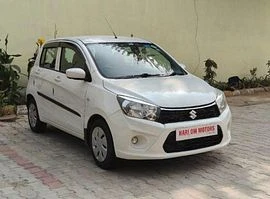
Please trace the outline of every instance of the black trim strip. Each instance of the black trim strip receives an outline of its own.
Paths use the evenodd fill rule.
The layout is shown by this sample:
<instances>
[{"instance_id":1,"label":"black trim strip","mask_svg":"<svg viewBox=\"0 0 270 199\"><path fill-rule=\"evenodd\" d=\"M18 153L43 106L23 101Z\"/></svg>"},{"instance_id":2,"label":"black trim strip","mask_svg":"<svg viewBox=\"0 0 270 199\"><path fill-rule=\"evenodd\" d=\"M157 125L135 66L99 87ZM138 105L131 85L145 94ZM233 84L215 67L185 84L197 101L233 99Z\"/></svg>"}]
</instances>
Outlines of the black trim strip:
<instances>
[{"instance_id":1,"label":"black trim strip","mask_svg":"<svg viewBox=\"0 0 270 199\"><path fill-rule=\"evenodd\" d=\"M213 102L206 104L193 106L185 107L159 107L162 109L168 111L172 111L185 109L185 110L187 109L202 108L216 104L214 100Z\"/></svg>"},{"instance_id":2,"label":"black trim strip","mask_svg":"<svg viewBox=\"0 0 270 199\"><path fill-rule=\"evenodd\" d=\"M50 97L47 96L39 92L37 92L37 94L49 101L55 104L68 111L80 117L82 116L77 112L70 108L55 100L50 98Z\"/></svg>"},{"instance_id":3,"label":"black trim strip","mask_svg":"<svg viewBox=\"0 0 270 199\"><path fill-rule=\"evenodd\" d=\"M60 42L58 41L56 42L51 42L44 44L44 48L50 48L57 47L55 48L60 47Z\"/></svg>"}]
</instances>

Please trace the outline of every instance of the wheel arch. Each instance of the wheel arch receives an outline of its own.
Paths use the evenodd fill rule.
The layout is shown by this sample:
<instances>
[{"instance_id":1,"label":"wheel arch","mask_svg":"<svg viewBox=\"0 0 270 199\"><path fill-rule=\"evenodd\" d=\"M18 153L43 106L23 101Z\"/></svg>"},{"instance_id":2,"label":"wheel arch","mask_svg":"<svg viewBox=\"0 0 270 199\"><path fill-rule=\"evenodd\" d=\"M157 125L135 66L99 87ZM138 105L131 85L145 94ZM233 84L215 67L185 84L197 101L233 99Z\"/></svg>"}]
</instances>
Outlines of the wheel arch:
<instances>
[{"instance_id":1,"label":"wheel arch","mask_svg":"<svg viewBox=\"0 0 270 199\"><path fill-rule=\"evenodd\" d=\"M95 121L99 119L104 121L107 125L109 128L110 130L110 128L105 118L99 114L96 114L92 115L89 119L87 123L87 127L84 130L84 139L85 143L89 146L90 142L89 144L89 138L88 134L90 133L89 131L91 126L94 122Z\"/></svg>"},{"instance_id":2,"label":"wheel arch","mask_svg":"<svg viewBox=\"0 0 270 199\"><path fill-rule=\"evenodd\" d=\"M90 149L91 152L93 156L94 160L98 166L104 169L109 169L115 166L116 159L114 141L112 135L109 125L105 118L98 114L95 114L91 116L88 121L87 127L85 130L84 138L85 142ZM90 131L95 131L93 130L97 127L103 128L102 129L103 131L107 141L107 152L105 157L106 158L100 161L98 157L99 155L96 156L94 151L92 147L92 136ZM97 152L100 153L100 151Z\"/></svg>"},{"instance_id":3,"label":"wheel arch","mask_svg":"<svg viewBox=\"0 0 270 199\"><path fill-rule=\"evenodd\" d=\"M35 102L34 96L31 94L27 94L27 98L26 96L27 101L26 104L27 102L27 106L30 100L34 100Z\"/></svg>"}]
</instances>

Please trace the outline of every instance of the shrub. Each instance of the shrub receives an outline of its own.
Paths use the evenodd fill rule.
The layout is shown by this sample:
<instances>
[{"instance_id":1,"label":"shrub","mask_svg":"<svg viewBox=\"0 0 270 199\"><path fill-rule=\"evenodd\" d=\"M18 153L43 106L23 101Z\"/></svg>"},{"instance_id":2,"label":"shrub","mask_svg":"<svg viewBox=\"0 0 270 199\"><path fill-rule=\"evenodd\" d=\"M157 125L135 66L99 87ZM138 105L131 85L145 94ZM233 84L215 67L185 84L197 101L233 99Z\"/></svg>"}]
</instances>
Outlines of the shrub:
<instances>
[{"instance_id":1,"label":"shrub","mask_svg":"<svg viewBox=\"0 0 270 199\"><path fill-rule=\"evenodd\" d=\"M210 84L212 86L221 90L233 90L237 89L250 88L263 87L270 86L270 60L266 63L268 70L267 74L264 76L257 77L257 67L255 67L249 70L250 75L241 79L237 76L230 77L228 80L228 84L227 82L217 81L215 79L216 75L215 68L216 70L218 68L217 63L213 60L208 58L205 62L205 76L203 76L204 80Z\"/></svg>"},{"instance_id":2,"label":"shrub","mask_svg":"<svg viewBox=\"0 0 270 199\"><path fill-rule=\"evenodd\" d=\"M203 77L205 81L209 83L211 85L213 84L215 80L214 79L216 75L216 72L213 70L217 69L218 66L217 65L215 61L210 59L209 57L208 59L204 61L205 63L205 76Z\"/></svg>"},{"instance_id":3,"label":"shrub","mask_svg":"<svg viewBox=\"0 0 270 199\"><path fill-rule=\"evenodd\" d=\"M13 61L15 57L17 57L21 56L20 54L16 54L12 55L8 54L8 34L5 39L5 49L1 48L0 49L0 103L1 107L8 104L12 105L16 105L19 100L21 96L19 92L20 89L22 88L18 86L18 81L20 77L19 74L21 71L20 67L16 65L12 64Z\"/></svg>"},{"instance_id":4,"label":"shrub","mask_svg":"<svg viewBox=\"0 0 270 199\"><path fill-rule=\"evenodd\" d=\"M268 71L268 73L264 76L257 77L257 67L254 67L254 68L250 70L250 77L244 77L242 80L243 88L252 88L261 87L270 86L270 78L269 73L270 71Z\"/></svg>"},{"instance_id":5,"label":"shrub","mask_svg":"<svg viewBox=\"0 0 270 199\"><path fill-rule=\"evenodd\" d=\"M45 39L43 38L39 38L36 43L36 50L33 56L34 57L29 58L28 61L28 65L27 69L28 77L28 79L32 68L33 67L37 56L39 51L44 43L45 43Z\"/></svg>"}]
</instances>

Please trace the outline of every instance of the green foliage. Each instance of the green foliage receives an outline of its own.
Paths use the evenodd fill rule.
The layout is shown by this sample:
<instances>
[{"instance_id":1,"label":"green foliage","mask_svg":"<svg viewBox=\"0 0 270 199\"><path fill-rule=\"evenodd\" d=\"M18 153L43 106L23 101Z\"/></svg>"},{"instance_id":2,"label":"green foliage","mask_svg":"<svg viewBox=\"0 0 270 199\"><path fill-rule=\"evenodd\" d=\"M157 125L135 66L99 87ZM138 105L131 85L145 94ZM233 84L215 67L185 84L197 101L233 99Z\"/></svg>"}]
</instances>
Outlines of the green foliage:
<instances>
[{"instance_id":1,"label":"green foliage","mask_svg":"<svg viewBox=\"0 0 270 199\"><path fill-rule=\"evenodd\" d=\"M270 86L270 81L269 74L267 74L264 76L257 77L257 67L254 67L254 68L250 70L250 77L244 77L242 80L242 81L243 88L252 88L261 87Z\"/></svg>"},{"instance_id":2,"label":"green foliage","mask_svg":"<svg viewBox=\"0 0 270 199\"><path fill-rule=\"evenodd\" d=\"M34 57L29 58L28 61L28 68L27 66L28 78L29 78L31 70L34 65L36 59L39 51L44 43L45 43L45 39L41 37L41 38L38 39L36 43L37 47L35 52L33 56Z\"/></svg>"},{"instance_id":3,"label":"green foliage","mask_svg":"<svg viewBox=\"0 0 270 199\"><path fill-rule=\"evenodd\" d=\"M257 67L252 68L249 72L250 72L250 77L246 77L242 78L242 87L245 88L255 88L260 86L259 80L261 79L259 78L257 78Z\"/></svg>"},{"instance_id":4,"label":"green foliage","mask_svg":"<svg viewBox=\"0 0 270 199\"><path fill-rule=\"evenodd\" d=\"M4 92L0 92L0 107L4 107L2 106L6 105L5 100L6 100L4 94Z\"/></svg>"},{"instance_id":5,"label":"green foliage","mask_svg":"<svg viewBox=\"0 0 270 199\"><path fill-rule=\"evenodd\" d=\"M270 78L270 60L268 60L268 62L266 64L268 68L268 71L266 76L268 77L266 78Z\"/></svg>"},{"instance_id":6,"label":"green foliage","mask_svg":"<svg viewBox=\"0 0 270 199\"><path fill-rule=\"evenodd\" d=\"M254 68L250 70L251 79L254 80L257 78L257 67Z\"/></svg>"},{"instance_id":7,"label":"green foliage","mask_svg":"<svg viewBox=\"0 0 270 199\"><path fill-rule=\"evenodd\" d=\"M239 85L238 85L237 89L264 87L269 86L270 86L270 59L266 64L268 68L268 73L264 76L257 77L257 67L255 67L249 70L250 75L241 79L239 79ZM216 62L208 58L205 62L205 76L203 77L206 82L207 82L212 86L221 90L232 90L236 89L236 88L231 87L225 82L217 81L214 79L216 75L214 69L217 69L217 65Z\"/></svg>"},{"instance_id":8,"label":"green foliage","mask_svg":"<svg viewBox=\"0 0 270 199\"><path fill-rule=\"evenodd\" d=\"M8 54L7 50L8 48L8 33L5 39L5 49L0 48L0 64L11 64L15 57L19 57L21 56L20 54L16 54L12 55Z\"/></svg>"},{"instance_id":9,"label":"green foliage","mask_svg":"<svg viewBox=\"0 0 270 199\"><path fill-rule=\"evenodd\" d=\"M8 104L16 105L19 100L21 96L19 92L20 89L22 88L18 86L18 81L20 77L19 74L21 71L20 67L16 65L11 64L16 56L17 57L22 56L18 54L12 55L8 54L7 50L8 48L8 34L5 39L5 49L1 48L0 49L0 105L1 107Z\"/></svg>"},{"instance_id":10,"label":"green foliage","mask_svg":"<svg viewBox=\"0 0 270 199\"><path fill-rule=\"evenodd\" d=\"M214 79L216 76L216 72L214 70L218 68L218 67L215 61L210 59L210 58L204 61L205 63L205 76L203 77L205 81L209 83L210 85L214 85L213 84L215 80Z\"/></svg>"},{"instance_id":11,"label":"green foliage","mask_svg":"<svg viewBox=\"0 0 270 199\"><path fill-rule=\"evenodd\" d=\"M230 90L230 88L229 88L227 83L225 82L219 81L215 81L210 85L218 89L223 90Z\"/></svg>"}]
</instances>

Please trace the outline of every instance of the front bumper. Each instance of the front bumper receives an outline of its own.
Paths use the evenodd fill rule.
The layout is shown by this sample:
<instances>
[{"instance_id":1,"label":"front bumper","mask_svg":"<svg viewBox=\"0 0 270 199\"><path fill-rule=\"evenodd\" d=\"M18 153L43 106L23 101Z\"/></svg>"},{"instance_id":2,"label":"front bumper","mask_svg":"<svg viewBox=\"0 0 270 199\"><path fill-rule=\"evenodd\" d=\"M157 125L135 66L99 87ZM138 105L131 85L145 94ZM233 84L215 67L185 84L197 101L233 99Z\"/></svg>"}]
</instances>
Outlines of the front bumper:
<instances>
[{"instance_id":1,"label":"front bumper","mask_svg":"<svg viewBox=\"0 0 270 199\"><path fill-rule=\"evenodd\" d=\"M113 137L116 156L123 159L163 159L172 158L189 155L211 151L222 147L226 145L230 142L231 138L231 113L228 106L225 111L218 117L206 119L190 121L165 124L139 119L128 117L124 115L121 111L119 111L109 117L109 121L108 121L111 131ZM210 146L206 145L201 145L204 147L192 147L186 150L176 150L177 152L172 151L170 152L165 152L164 148L164 144L169 135L177 129L188 128L200 126L208 125L211 124L217 124L222 134L221 141L216 144ZM131 140L135 135L138 139L138 144L132 144Z\"/></svg>"}]
</instances>

